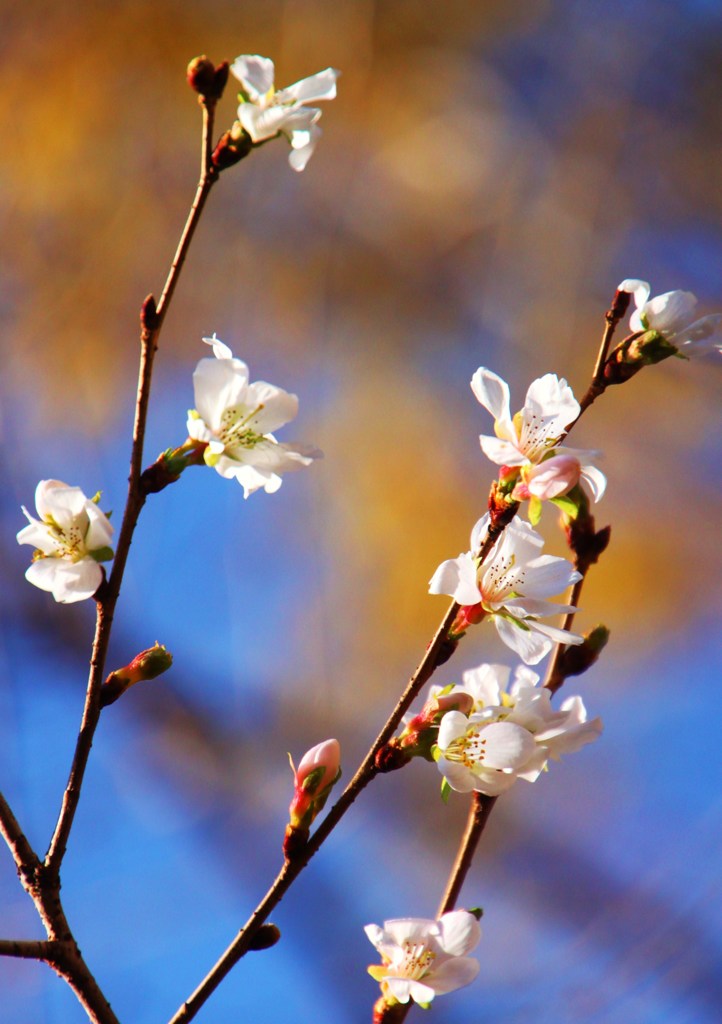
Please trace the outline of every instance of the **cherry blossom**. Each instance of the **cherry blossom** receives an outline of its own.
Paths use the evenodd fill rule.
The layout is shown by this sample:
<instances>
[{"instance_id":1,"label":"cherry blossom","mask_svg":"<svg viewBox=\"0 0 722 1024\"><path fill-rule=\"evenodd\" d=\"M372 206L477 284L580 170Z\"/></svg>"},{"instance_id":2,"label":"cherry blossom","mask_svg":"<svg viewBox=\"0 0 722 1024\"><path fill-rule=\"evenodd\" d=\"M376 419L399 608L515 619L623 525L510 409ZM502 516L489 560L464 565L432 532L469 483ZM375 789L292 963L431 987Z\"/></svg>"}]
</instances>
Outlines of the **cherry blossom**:
<instances>
[{"instance_id":1,"label":"cherry blossom","mask_svg":"<svg viewBox=\"0 0 722 1024\"><path fill-rule=\"evenodd\" d=\"M493 463L506 468L519 467L519 481L512 493L515 501L533 497L543 500L555 498L567 492L581 480L587 484L595 501L601 499L606 486L606 477L589 461L599 453L562 447L558 444L579 414L580 406L566 380L550 373L532 382L527 391L523 408L512 417L510 406L510 391L507 383L487 368L480 367L473 376L471 386L476 398L494 417L495 436L481 435L480 441L483 452Z\"/></svg>"},{"instance_id":2,"label":"cherry blossom","mask_svg":"<svg viewBox=\"0 0 722 1024\"><path fill-rule=\"evenodd\" d=\"M271 59L257 55L240 55L229 68L243 87L237 120L255 143L260 143L281 134L285 135L292 147L288 162L295 171L303 171L322 132L318 124L322 111L306 104L336 98L336 82L340 72L332 67L299 81L284 89L276 90L274 86L275 65Z\"/></svg>"},{"instance_id":3,"label":"cherry blossom","mask_svg":"<svg viewBox=\"0 0 722 1024\"><path fill-rule=\"evenodd\" d=\"M478 974L479 964L476 959L466 956L479 942L482 933L477 919L470 911L456 910L442 915L437 921L417 918L401 918L384 921L383 929L374 923L365 927L365 934L381 955L383 963L367 968L372 977L380 983L384 999L389 1003L408 1003L410 999L423 1006L428 1006L437 995L447 993L469 984Z\"/></svg>"},{"instance_id":4,"label":"cherry blossom","mask_svg":"<svg viewBox=\"0 0 722 1024\"><path fill-rule=\"evenodd\" d=\"M247 364L232 355L230 348L214 336L202 340L213 347L214 357L201 359L193 375L196 408L189 412L187 427L190 438L207 445L203 454L205 462L225 478L236 478L244 490L244 498L260 488L271 494L281 487L283 473L307 466L322 454L316 449L305 445L279 443L272 432L295 417L298 410L298 397L263 381L251 383Z\"/></svg>"},{"instance_id":5,"label":"cherry blossom","mask_svg":"<svg viewBox=\"0 0 722 1024\"><path fill-rule=\"evenodd\" d=\"M571 606L554 603L545 599L559 593L579 580L581 576L566 559L541 553L544 541L529 524L517 518L505 530L481 566L474 552L478 551L487 530L489 518L486 514L476 524L472 532L470 551L444 562L438 567L429 584L429 594L448 594L461 605L467 625L486 617L492 619L502 641L513 650L528 664L536 664L547 654L555 642L582 644L583 638L568 631L539 622L540 617L577 610Z\"/></svg>"},{"instance_id":6,"label":"cherry blossom","mask_svg":"<svg viewBox=\"0 0 722 1024\"><path fill-rule=\"evenodd\" d=\"M722 314L713 314L693 321L697 298L693 293L679 290L667 292L650 299L651 289L649 283L638 279L625 279L618 287L618 291L626 291L633 295L636 307L630 319L631 332L655 331L676 347L681 355L688 357L704 354L712 350L722 351L722 340L719 333L722 328Z\"/></svg>"},{"instance_id":7,"label":"cherry blossom","mask_svg":"<svg viewBox=\"0 0 722 1024\"><path fill-rule=\"evenodd\" d=\"M597 738L602 732L601 718L588 721L583 700L577 696L568 697L556 711L551 705L551 690L539 685L540 677L527 667L520 667L515 671L513 685L506 691L511 670L503 665L483 664L463 674L461 686L451 691L467 693L474 701L471 714L465 715L458 711L449 712L441 720L435 756L439 769L453 789L464 792L476 790L493 797L511 787L518 777L533 782L546 767L549 759L558 760L564 754L574 752Z\"/></svg>"},{"instance_id":8,"label":"cherry blossom","mask_svg":"<svg viewBox=\"0 0 722 1024\"><path fill-rule=\"evenodd\" d=\"M31 544L35 549L32 563L25 575L29 582L50 593L59 603L72 603L92 597L105 577L99 562L110 560L114 556L110 545L114 531L106 515L98 508L96 500L89 500L79 487L71 486L57 480L41 480L36 489L35 502L39 520L30 515L23 505L23 511L30 523L17 533L18 544Z\"/></svg>"}]
</instances>

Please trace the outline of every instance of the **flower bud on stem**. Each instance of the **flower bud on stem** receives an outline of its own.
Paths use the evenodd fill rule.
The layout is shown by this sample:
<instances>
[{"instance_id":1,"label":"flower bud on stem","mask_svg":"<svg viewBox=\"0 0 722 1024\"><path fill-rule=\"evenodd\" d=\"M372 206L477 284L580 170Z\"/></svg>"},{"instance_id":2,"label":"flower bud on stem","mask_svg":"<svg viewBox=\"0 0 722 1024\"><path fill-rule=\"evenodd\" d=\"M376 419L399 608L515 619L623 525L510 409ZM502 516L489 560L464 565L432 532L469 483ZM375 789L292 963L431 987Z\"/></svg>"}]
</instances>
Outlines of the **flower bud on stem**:
<instances>
[{"instance_id":1,"label":"flower bud on stem","mask_svg":"<svg viewBox=\"0 0 722 1024\"><path fill-rule=\"evenodd\" d=\"M294 775L294 795L289 808L289 822L284 835L283 849L286 860L291 861L299 857L308 840L310 827L318 813L322 810L333 786L341 775L340 758L340 745L336 739L329 739L311 748L304 756L296 770L289 754L289 759Z\"/></svg>"},{"instance_id":2,"label":"flower bud on stem","mask_svg":"<svg viewBox=\"0 0 722 1024\"><path fill-rule=\"evenodd\" d=\"M113 703L131 686L138 682L155 678L169 669L172 664L172 656L166 648L156 642L152 648L142 651L126 666L111 673L100 688L100 706L105 707Z\"/></svg>"}]
</instances>

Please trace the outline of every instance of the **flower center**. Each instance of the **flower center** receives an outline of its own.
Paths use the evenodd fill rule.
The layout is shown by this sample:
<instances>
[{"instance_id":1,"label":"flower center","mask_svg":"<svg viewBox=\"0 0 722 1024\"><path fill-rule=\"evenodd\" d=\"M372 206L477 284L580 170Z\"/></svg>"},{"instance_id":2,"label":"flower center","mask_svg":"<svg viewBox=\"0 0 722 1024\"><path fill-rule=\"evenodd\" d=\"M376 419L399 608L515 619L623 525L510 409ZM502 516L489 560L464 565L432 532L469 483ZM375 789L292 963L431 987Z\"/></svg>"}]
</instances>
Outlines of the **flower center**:
<instances>
[{"instance_id":1,"label":"flower center","mask_svg":"<svg viewBox=\"0 0 722 1024\"><path fill-rule=\"evenodd\" d=\"M403 945L403 960L401 966L401 972L403 976L415 980L421 979L430 969L437 955L423 943L416 943L406 940Z\"/></svg>"},{"instance_id":2,"label":"flower center","mask_svg":"<svg viewBox=\"0 0 722 1024\"><path fill-rule=\"evenodd\" d=\"M479 765L483 765L486 755L486 749L487 739L483 737L484 728L478 729L470 726L465 735L452 740L448 747L443 751L443 755L447 760L463 764L467 769L472 770Z\"/></svg>"},{"instance_id":3,"label":"flower center","mask_svg":"<svg viewBox=\"0 0 722 1024\"><path fill-rule=\"evenodd\" d=\"M221 418L221 425L218 434L219 438L226 447L240 447L251 449L264 440L264 435L260 434L247 424L263 409L265 405L261 404L249 411L243 406L233 406L225 409Z\"/></svg>"},{"instance_id":4,"label":"flower center","mask_svg":"<svg viewBox=\"0 0 722 1024\"><path fill-rule=\"evenodd\" d=\"M501 603L505 597L509 596L523 584L525 577L525 572L519 568L512 574L516 560L515 555L512 553L505 557L497 556L484 572L480 584L484 607L488 610L493 610L493 605Z\"/></svg>"},{"instance_id":5,"label":"flower center","mask_svg":"<svg viewBox=\"0 0 722 1024\"><path fill-rule=\"evenodd\" d=\"M37 557L50 557L65 558L75 563L81 560L88 554L84 542L86 533L74 522L68 529L64 530L51 518L43 519L51 538L58 548L57 552L51 555L46 555L41 552L37 552Z\"/></svg>"}]
</instances>

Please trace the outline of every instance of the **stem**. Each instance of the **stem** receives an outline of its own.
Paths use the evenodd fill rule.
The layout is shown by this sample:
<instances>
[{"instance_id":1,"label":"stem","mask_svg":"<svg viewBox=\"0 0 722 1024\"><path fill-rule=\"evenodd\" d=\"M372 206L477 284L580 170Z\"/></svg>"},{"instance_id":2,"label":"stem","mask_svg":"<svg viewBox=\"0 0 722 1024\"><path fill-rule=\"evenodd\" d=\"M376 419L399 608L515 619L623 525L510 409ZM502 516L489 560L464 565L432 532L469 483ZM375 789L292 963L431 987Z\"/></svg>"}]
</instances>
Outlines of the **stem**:
<instances>
[{"instance_id":1,"label":"stem","mask_svg":"<svg viewBox=\"0 0 722 1024\"><path fill-rule=\"evenodd\" d=\"M474 792L472 796L466 828L461 840L454 864L448 878L446 887L437 912L437 918L454 909L462 887L472 863L480 839L497 798Z\"/></svg>"},{"instance_id":2,"label":"stem","mask_svg":"<svg viewBox=\"0 0 722 1024\"><path fill-rule=\"evenodd\" d=\"M560 689L566 678L561 669L561 657L567 645L556 643L547 670L546 677L543 685L554 694ZM574 584L569 602L572 605L577 606L586 577L586 570L579 570L584 572L581 578ZM563 630L570 631L575 618L576 612L567 612L562 625Z\"/></svg>"},{"instance_id":3,"label":"stem","mask_svg":"<svg viewBox=\"0 0 722 1024\"><path fill-rule=\"evenodd\" d=\"M93 1024L120 1024L82 957L68 924L60 899L60 870L79 801L86 769L101 711L100 694L113 620L133 535L146 498L140 481L154 358L162 325L176 287L190 245L209 193L219 174L211 159L215 98L203 101L202 170L194 199L157 306L150 296L144 303L141 316L141 350L130 463L128 494L116 548L113 570L96 594L96 622L84 708L73 760L58 817L44 862L40 861L28 842L5 799L0 794L0 829L14 857L23 886L33 900L48 936L48 941L0 940L0 955L38 959L48 963L71 987Z\"/></svg>"},{"instance_id":4,"label":"stem","mask_svg":"<svg viewBox=\"0 0 722 1024\"><path fill-rule=\"evenodd\" d=\"M160 299L156 308L146 299L142 320L141 352L130 464L128 495L110 577L97 596L96 628L83 716L70 774L57 823L48 849L45 864L51 871L58 872L64 856L78 803L88 759L101 710L99 696L113 620L134 531L146 498L140 483L154 357L158 346L158 338L193 236L210 190L219 175L209 158L214 109L214 103L203 104L203 172Z\"/></svg>"}]
</instances>

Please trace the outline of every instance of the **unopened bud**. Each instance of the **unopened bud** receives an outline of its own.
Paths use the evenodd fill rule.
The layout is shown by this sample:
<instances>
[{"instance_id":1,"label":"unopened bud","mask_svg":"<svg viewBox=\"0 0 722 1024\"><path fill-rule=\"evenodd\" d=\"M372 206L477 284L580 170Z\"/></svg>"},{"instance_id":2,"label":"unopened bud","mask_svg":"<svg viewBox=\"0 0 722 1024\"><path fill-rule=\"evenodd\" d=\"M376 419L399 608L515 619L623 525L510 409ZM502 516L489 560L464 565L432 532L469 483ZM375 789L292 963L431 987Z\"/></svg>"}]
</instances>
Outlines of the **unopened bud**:
<instances>
[{"instance_id":1,"label":"unopened bud","mask_svg":"<svg viewBox=\"0 0 722 1024\"><path fill-rule=\"evenodd\" d=\"M289 754L289 759L294 775L294 795L289 807L289 823L284 840L284 852L287 858L291 860L300 845L304 845L307 840L310 826L317 815L323 808L333 786L341 775L340 758L340 746L337 740L329 739L315 746L305 753L296 770Z\"/></svg>"},{"instance_id":2,"label":"unopened bud","mask_svg":"<svg viewBox=\"0 0 722 1024\"><path fill-rule=\"evenodd\" d=\"M159 325L159 319L157 315L157 309L154 297L151 293L144 301L142 305L140 314L141 326L145 332L149 333L157 329Z\"/></svg>"},{"instance_id":3,"label":"unopened bud","mask_svg":"<svg viewBox=\"0 0 722 1024\"><path fill-rule=\"evenodd\" d=\"M156 642L152 648L142 651L126 666L111 673L100 688L100 704L103 708L114 702L131 686L141 681L154 679L169 669L172 664L172 656L166 648Z\"/></svg>"},{"instance_id":4,"label":"unopened bud","mask_svg":"<svg viewBox=\"0 0 722 1024\"><path fill-rule=\"evenodd\" d=\"M237 122L232 129L224 133L219 140L211 158L213 166L220 171L232 166L248 155L253 147L253 143L251 137L241 127Z\"/></svg>"},{"instance_id":5,"label":"unopened bud","mask_svg":"<svg viewBox=\"0 0 722 1024\"><path fill-rule=\"evenodd\" d=\"M560 656L559 671L563 678L584 673L596 662L609 639L610 631L606 626L600 624L584 636L583 644L574 646L568 646Z\"/></svg>"},{"instance_id":6,"label":"unopened bud","mask_svg":"<svg viewBox=\"0 0 722 1024\"><path fill-rule=\"evenodd\" d=\"M198 93L201 99L217 101L221 97L228 78L229 69L228 62L224 61L216 67L213 62L204 55L193 59L189 64L186 73L189 86Z\"/></svg>"},{"instance_id":7,"label":"unopened bud","mask_svg":"<svg viewBox=\"0 0 722 1024\"><path fill-rule=\"evenodd\" d=\"M248 949L254 951L259 951L270 948L276 944L281 938L281 933L277 926L271 923L267 923L260 926L256 934L251 940Z\"/></svg>"},{"instance_id":8,"label":"unopened bud","mask_svg":"<svg viewBox=\"0 0 722 1024\"><path fill-rule=\"evenodd\" d=\"M603 374L605 385L620 384L629 379L645 366L658 363L668 358L679 354L677 347L667 340L665 336L655 329L631 336L621 343L611 354L605 364Z\"/></svg>"},{"instance_id":9,"label":"unopened bud","mask_svg":"<svg viewBox=\"0 0 722 1024\"><path fill-rule=\"evenodd\" d=\"M178 480L185 469L191 466L204 464L203 454L207 446L206 442L197 441L189 438L182 446L174 449L168 449L160 454L155 462L144 470L140 479L141 488L144 494L157 493Z\"/></svg>"}]
</instances>

